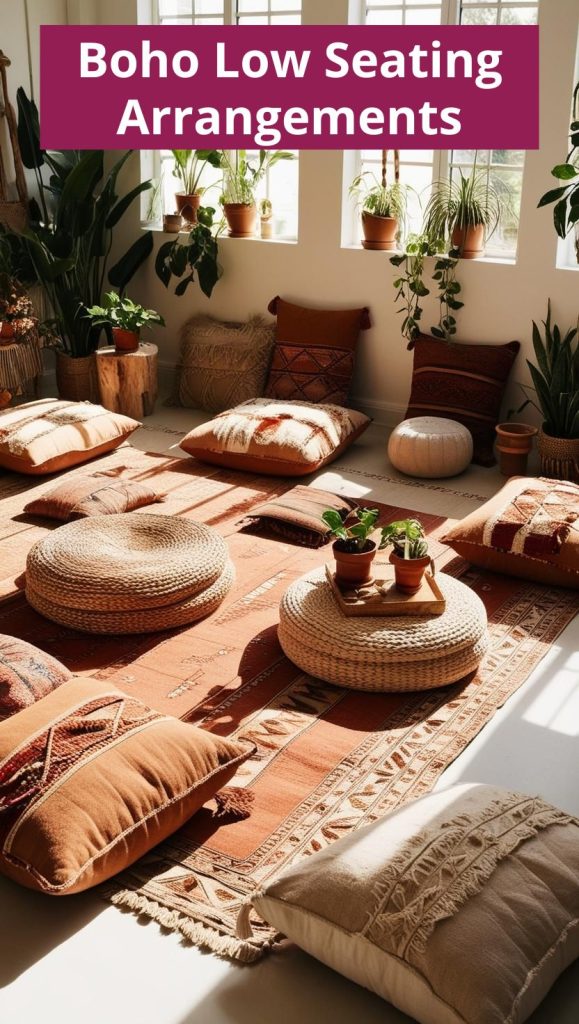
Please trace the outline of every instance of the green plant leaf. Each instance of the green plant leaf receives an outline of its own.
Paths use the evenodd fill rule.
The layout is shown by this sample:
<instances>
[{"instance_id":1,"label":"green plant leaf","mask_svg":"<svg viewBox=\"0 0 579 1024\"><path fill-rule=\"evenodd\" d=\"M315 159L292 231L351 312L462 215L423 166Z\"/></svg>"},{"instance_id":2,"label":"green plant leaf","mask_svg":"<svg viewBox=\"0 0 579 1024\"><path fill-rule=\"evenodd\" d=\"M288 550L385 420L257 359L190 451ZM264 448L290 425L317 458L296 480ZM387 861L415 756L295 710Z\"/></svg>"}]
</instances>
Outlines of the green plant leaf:
<instances>
[{"instance_id":1,"label":"green plant leaf","mask_svg":"<svg viewBox=\"0 0 579 1024\"><path fill-rule=\"evenodd\" d=\"M562 199L554 206L553 217L554 225L558 236L564 239L566 236L566 229L567 211L566 200Z\"/></svg>"},{"instance_id":2,"label":"green plant leaf","mask_svg":"<svg viewBox=\"0 0 579 1024\"><path fill-rule=\"evenodd\" d=\"M115 204L106 219L105 223L106 229L112 229L118 222L134 200L138 195L152 188L152 182L149 180L140 183Z\"/></svg>"},{"instance_id":3,"label":"green plant leaf","mask_svg":"<svg viewBox=\"0 0 579 1024\"><path fill-rule=\"evenodd\" d=\"M29 169L40 168L44 162L44 155L40 145L40 131L38 111L36 105L33 100L28 98L23 88L19 86L17 93L18 122L17 127L18 140L22 161L25 167Z\"/></svg>"},{"instance_id":4,"label":"green plant leaf","mask_svg":"<svg viewBox=\"0 0 579 1024\"><path fill-rule=\"evenodd\" d=\"M570 180L577 176L577 171L573 165L568 163L556 165L552 170L550 174L560 180Z\"/></svg>"},{"instance_id":5,"label":"green plant leaf","mask_svg":"<svg viewBox=\"0 0 579 1024\"><path fill-rule=\"evenodd\" d=\"M146 231L138 238L119 261L109 270L108 277L109 283L122 292L136 272L148 257L153 249L153 235L151 231Z\"/></svg>"}]
</instances>

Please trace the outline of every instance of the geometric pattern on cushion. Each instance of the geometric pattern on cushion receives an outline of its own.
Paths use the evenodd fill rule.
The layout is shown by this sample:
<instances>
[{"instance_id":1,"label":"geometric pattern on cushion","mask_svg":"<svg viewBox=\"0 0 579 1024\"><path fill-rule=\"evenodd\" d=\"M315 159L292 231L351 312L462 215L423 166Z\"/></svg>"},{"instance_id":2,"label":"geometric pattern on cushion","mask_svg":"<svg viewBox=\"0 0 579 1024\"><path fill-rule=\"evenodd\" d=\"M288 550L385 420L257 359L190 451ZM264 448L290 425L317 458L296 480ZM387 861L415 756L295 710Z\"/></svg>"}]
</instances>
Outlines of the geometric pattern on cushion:
<instances>
[{"instance_id":1,"label":"geometric pattern on cushion","mask_svg":"<svg viewBox=\"0 0 579 1024\"><path fill-rule=\"evenodd\" d=\"M474 445L473 462L485 466L493 466L496 462L493 451L495 436L495 426L499 420L504 388L521 344L515 341L502 345L472 345L449 343L421 335L414 342L414 359L411 392L405 419L420 416L440 416L455 420L464 425L472 433Z\"/></svg>"},{"instance_id":2,"label":"geometric pattern on cushion","mask_svg":"<svg viewBox=\"0 0 579 1024\"><path fill-rule=\"evenodd\" d=\"M466 784L435 793L407 805L298 861L252 897L253 908L274 928L327 965L373 991L422 1024L520 1024L528 1018L566 967L579 955L579 821L536 797L509 792L491 786ZM239 918L238 934L247 936L251 927L246 907Z\"/></svg>"},{"instance_id":3,"label":"geometric pattern on cushion","mask_svg":"<svg viewBox=\"0 0 579 1024\"><path fill-rule=\"evenodd\" d=\"M0 633L0 721L12 715L39 700L72 677L68 669L56 659L37 648L33 645L12 636Z\"/></svg>"},{"instance_id":4,"label":"geometric pattern on cushion","mask_svg":"<svg viewBox=\"0 0 579 1024\"><path fill-rule=\"evenodd\" d=\"M125 483L118 479L113 482L106 482L96 474L86 477L82 477L72 481L64 482L54 489L33 500L25 506L24 513L64 521L98 515L118 514L132 511L141 507L164 500L164 496L159 495L146 484L130 480Z\"/></svg>"},{"instance_id":5,"label":"geometric pattern on cushion","mask_svg":"<svg viewBox=\"0 0 579 1024\"><path fill-rule=\"evenodd\" d=\"M0 871L27 887L58 895L82 891L121 871L177 829L225 784L255 748L247 744L231 741L155 711L104 682L91 679L72 679L38 702L0 725Z\"/></svg>"},{"instance_id":6,"label":"geometric pattern on cushion","mask_svg":"<svg viewBox=\"0 0 579 1024\"><path fill-rule=\"evenodd\" d=\"M360 412L337 405L275 400L260 398L242 404L193 429L180 443L182 450L204 462L259 473L286 476L299 476L311 473L338 457L369 425L370 419Z\"/></svg>"},{"instance_id":7,"label":"geometric pattern on cushion","mask_svg":"<svg viewBox=\"0 0 579 1024\"><path fill-rule=\"evenodd\" d=\"M304 546L316 548L328 543L331 535L326 523L322 519L323 512L329 509L335 510L344 519L358 506L354 500L330 492L302 485L298 485L282 495L259 506L246 518L252 525L254 530L262 529Z\"/></svg>"},{"instance_id":8,"label":"geometric pattern on cushion","mask_svg":"<svg viewBox=\"0 0 579 1024\"><path fill-rule=\"evenodd\" d=\"M516 478L508 481L498 493L482 506L448 529L441 540L474 565L541 583L575 588L579 587L579 484L544 478Z\"/></svg>"},{"instance_id":9,"label":"geometric pattern on cushion","mask_svg":"<svg viewBox=\"0 0 579 1024\"><path fill-rule=\"evenodd\" d=\"M269 311L277 315L276 340L265 393L267 397L285 400L298 400L346 405L354 364L354 352L360 331L371 326L367 307L348 310L326 310L312 309L287 302L278 296L269 305Z\"/></svg>"}]
</instances>

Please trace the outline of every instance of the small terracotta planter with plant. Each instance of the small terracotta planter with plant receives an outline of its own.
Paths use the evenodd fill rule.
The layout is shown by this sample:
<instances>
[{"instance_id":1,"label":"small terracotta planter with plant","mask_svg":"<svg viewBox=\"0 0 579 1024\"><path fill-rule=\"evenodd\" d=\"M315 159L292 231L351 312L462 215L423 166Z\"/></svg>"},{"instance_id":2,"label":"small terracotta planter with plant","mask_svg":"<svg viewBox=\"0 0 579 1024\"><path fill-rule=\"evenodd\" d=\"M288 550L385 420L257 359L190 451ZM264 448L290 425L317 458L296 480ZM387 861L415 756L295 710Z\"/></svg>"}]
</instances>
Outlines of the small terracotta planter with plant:
<instances>
[{"instance_id":1,"label":"small terracotta planter with plant","mask_svg":"<svg viewBox=\"0 0 579 1024\"><path fill-rule=\"evenodd\" d=\"M537 432L537 428L525 423L512 423L506 422L496 425L497 441L497 450L499 454L499 462L500 472L507 477L518 475L525 475L527 471L527 460L533 446L533 440Z\"/></svg>"},{"instance_id":2,"label":"small terracotta planter with plant","mask_svg":"<svg viewBox=\"0 0 579 1024\"><path fill-rule=\"evenodd\" d=\"M151 329L154 325L166 326L162 316L156 311L142 307L126 297L122 297L113 291L104 295L103 306L94 306L87 309L87 314L91 319L94 326L104 327L111 333L115 348L119 352L129 352L136 351L139 346L141 328Z\"/></svg>"},{"instance_id":3,"label":"small terracotta planter with plant","mask_svg":"<svg viewBox=\"0 0 579 1024\"><path fill-rule=\"evenodd\" d=\"M413 519L407 519L393 522L382 529L380 547L384 547L391 544L394 549L390 555L390 562L394 565L396 587L401 593L411 595L416 594L420 589L425 571L429 566L434 571L433 563L428 551L428 546L423 527L419 520Z\"/></svg>"},{"instance_id":4,"label":"small terracotta planter with plant","mask_svg":"<svg viewBox=\"0 0 579 1024\"><path fill-rule=\"evenodd\" d=\"M483 256L485 244L505 218L516 219L513 209L511 188L498 178L494 178L485 171L477 170L477 151L470 175L465 175L461 169L450 179L440 180L433 185L433 190L425 210L424 231L430 239L451 240L452 251L457 251L461 258L472 259Z\"/></svg>"},{"instance_id":5,"label":"small terracotta planter with plant","mask_svg":"<svg viewBox=\"0 0 579 1024\"><path fill-rule=\"evenodd\" d=\"M245 150L238 150L233 153L221 150L221 165L224 171L223 190L220 200L229 229L228 236L236 238L249 238L255 235L257 214L256 189L265 176L268 170L281 160L295 160L294 154L281 150L273 151L261 149L259 153L257 167L247 160Z\"/></svg>"},{"instance_id":6,"label":"small terracotta planter with plant","mask_svg":"<svg viewBox=\"0 0 579 1024\"><path fill-rule=\"evenodd\" d=\"M171 150L174 158L173 176L179 179L182 189L174 195L178 214L183 218L186 226L194 226L197 222L197 212L200 206L203 190L200 185L202 174L207 165L211 166L217 169L221 167L221 153L217 150Z\"/></svg>"},{"instance_id":7,"label":"small terracotta planter with plant","mask_svg":"<svg viewBox=\"0 0 579 1024\"><path fill-rule=\"evenodd\" d=\"M394 151L395 180L392 185L387 185L387 164L388 150L382 150L382 172L380 181L372 172L366 172L357 176L350 186L349 194L357 199L362 208L361 218L364 237L361 243L365 249L391 251L396 249L401 227L405 220L408 189L399 182L399 161L398 150Z\"/></svg>"},{"instance_id":8,"label":"small terracotta planter with plant","mask_svg":"<svg viewBox=\"0 0 579 1024\"><path fill-rule=\"evenodd\" d=\"M327 510L322 514L322 519L336 539L333 544L332 549L336 565L335 578L338 586L349 587L358 587L368 583L372 578L372 565L377 549L376 543L370 539L370 534L374 531L379 514L378 509L359 508L349 514L344 521L336 510Z\"/></svg>"}]
</instances>

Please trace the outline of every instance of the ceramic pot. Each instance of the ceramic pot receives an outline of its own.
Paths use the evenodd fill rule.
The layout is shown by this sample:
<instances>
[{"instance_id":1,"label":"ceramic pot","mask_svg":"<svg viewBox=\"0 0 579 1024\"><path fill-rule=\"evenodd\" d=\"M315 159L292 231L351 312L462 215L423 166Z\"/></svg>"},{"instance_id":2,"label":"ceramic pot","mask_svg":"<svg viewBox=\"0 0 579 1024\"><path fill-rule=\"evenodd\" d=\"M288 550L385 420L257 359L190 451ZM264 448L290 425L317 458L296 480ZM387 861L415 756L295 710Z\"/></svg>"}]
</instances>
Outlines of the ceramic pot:
<instances>
[{"instance_id":1,"label":"ceramic pot","mask_svg":"<svg viewBox=\"0 0 579 1024\"><path fill-rule=\"evenodd\" d=\"M532 449L534 437L537 433L537 428L523 423L515 423L505 422L496 426L497 440L497 450L499 454L499 466L501 474L508 477L518 475L526 476L528 455Z\"/></svg>"},{"instance_id":2,"label":"ceramic pot","mask_svg":"<svg viewBox=\"0 0 579 1024\"><path fill-rule=\"evenodd\" d=\"M193 225L197 223L197 211L201 203L201 193L196 193L192 195L188 195L184 193L176 193L175 196L177 211L181 216L186 225Z\"/></svg>"},{"instance_id":3,"label":"ceramic pot","mask_svg":"<svg viewBox=\"0 0 579 1024\"><path fill-rule=\"evenodd\" d=\"M139 334L138 332L116 327L112 327L112 334L116 350L120 352L128 352L137 351L139 346Z\"/></svg>"},{"instance_id":4,"label":"ceramic pot","mask_svg":"<svg viewBox=\"0 0 579 1024\"><path fill-rule=\"evenodd\" d=\"M451 239L452 247L459 250L461 258L468 259L473 259L478 258L484 255L484 246L485 226L480 224L463 228L455 228L452 233Z\"/></svg>"},{"instance_id":5,"label":"ceramic pot","mask_svg":"<svg viewBox=\"0 0 579 1024\"><path fill-rule=\"evenodd\" d=\"M0 321L0 346L5 346L13 344L15 330L11 322L6 321Z\"/></svg>"},{"instance_id":6,"label":"ceramic pot","mask_svg":"<svg viewBox=\"0 0 579 1024\"><path fill-rule=\"evenodd\" d=\"M370 581L372 577L371 570L373 561L376 554L376 543L367 540L365 550L361 552L350 553L345 551L341 548L342 541L335 541L332 548L336 564L335 578L338 585L350 587L362 586Z\"/></svg>"},{"instance_id":7,"label":"ceramic pot","mask_svg":"<svg viewBox=\"0 0 579 1024\"><path fill-rule=\"evenodd\" d=\"M84 401L99 402L99 393L96 366L96 360L94 354L83 357L74 357L62 352L56 352L56 378L59 396L64 399L75 402Z\"/></svg>"},{"instance_id":8,"label":"ceramic pot","mask_svg":"<svg viewBox=\"0 0 579 1024\"><path fill-rule=\"evenodd\" d=\"M223 207L225 215L229 228L228 236L242 238L253 237L255 233L256 212L257 213L255 204L231 203L225 203Z\"/></svg>"},{"instance_id":9,"label":"ceramic pot","mask_svg":"<svg viewBox=\"0 0 579 1024\"><path fill-rule=\"evenodd\" d=\"M273 236L273 223L270 217L265 218L261 217L260 220L260 234L262 239L271 239Z\"/></svg>"},{"instance_id":10,"label":"ceramic pot","mask_svg":"<svg viewBox=\"0 0 579 1024\"><path fill-rule=\"evenodd\" d=\"M428 554L422 558L414 559L406 559L393 552L389 555L389 560L394 566L396 588L402 593L410 595L417 593L420 589L425 570L431 565L431 558Z\"/></svg>"},{"instance_id":11,"label":"ceramic pot","mask_svg":"<svg viewBox=\"0 0 579 1024\"><path fill-rule=\"evenodd\" d=\"M182 217L180 213L173 214L165 214L163 217L163 231L166 233L177 233L180 231L182 224Z\"/></svg>"},{"instance_id":12,"label":"ceramic pot","mask_svg":"<svg viewBox=\"0 0 579 1024\"><path fill-rule=\"evenodd\" d=\"M573 439L556 438L548 434L541 428L538 435L538 450L541 461L541 474L547 477L579 483L579 438Z\"/></svg>"},{"instance_id":13,"label":"ceramic pot","mask_svg":"<svg viewBox=\"0 0 579 1024\"><path fill-rule=\"evenodd\" d=\"M364 248L372 250L378 250L391 251L396 249L396 238L399 228L399 223L397 219L393 218L377 216L366 211L362 211L362 224L364 235L362 242Z\"/></svg>"}]
</instances>

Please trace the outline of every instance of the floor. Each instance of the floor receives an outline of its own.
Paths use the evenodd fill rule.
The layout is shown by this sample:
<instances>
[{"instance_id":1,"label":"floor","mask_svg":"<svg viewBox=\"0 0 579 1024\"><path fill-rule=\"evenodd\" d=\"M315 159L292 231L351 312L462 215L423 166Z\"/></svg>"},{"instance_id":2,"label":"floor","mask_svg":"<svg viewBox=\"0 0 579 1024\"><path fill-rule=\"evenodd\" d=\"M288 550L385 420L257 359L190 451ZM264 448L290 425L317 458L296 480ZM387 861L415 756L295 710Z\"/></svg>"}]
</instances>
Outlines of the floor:
<instances>
[{"instance_id":1,"label":"floor","mask_svg":"<svg viewBox=\"0 0 579 1024\"><path fill-rule=\"evenodd\" d=\"M232 964L182 944L177 937L106 904L89 893L58 900L34 894L0 878L0 1024L176 1024L340 1024L409 1024L409 1019L373 995L342 978L294 948L285 949L250 967ZM579 816L579 788L577 784L579 717L579 618L572 623L526 683L441 778L439 789L465 780L492 783L536 794ZM501 487L499 471L473 467L456 479L433 482L429 489L394 472L386 457L387 429L374 424L352 449L312 483L352 495L461 518ZM180 436L201 418L193 411L160 407L132 439L142 449L181 455L176 445ZM533 1024L577 1024L579 999L579 961L564 974L531 1020Z\"/></svg>"}]
</instances>

